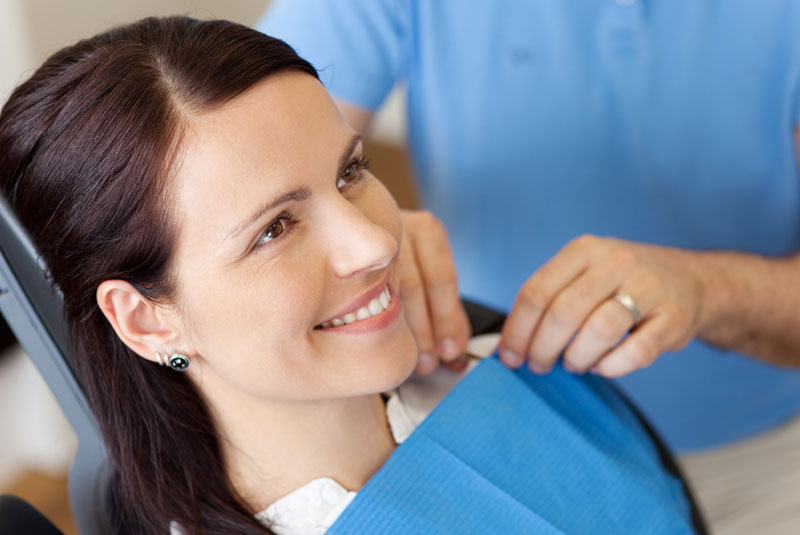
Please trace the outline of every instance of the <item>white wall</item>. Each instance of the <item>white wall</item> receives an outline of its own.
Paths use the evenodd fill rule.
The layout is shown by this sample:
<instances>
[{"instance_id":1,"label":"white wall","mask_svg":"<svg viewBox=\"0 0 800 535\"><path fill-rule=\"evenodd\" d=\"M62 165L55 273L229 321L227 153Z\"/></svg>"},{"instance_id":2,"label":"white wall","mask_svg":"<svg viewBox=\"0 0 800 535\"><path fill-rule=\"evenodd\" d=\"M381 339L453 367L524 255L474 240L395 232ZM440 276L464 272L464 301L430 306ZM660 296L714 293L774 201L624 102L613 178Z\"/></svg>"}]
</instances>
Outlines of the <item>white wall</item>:
<instances>
[{"instance_id":1,"label":"white wall","mask_svg":"<svg viewBox=\"0 0 800 535\"><path fill-rule=\"evenodd\" d=\"M4 102L11 90L21 79L23 72L34 64L32 43L29 41L30 35L24 22L23 5L22 0L0 0L0 101Z\"/></svg>"},{"instance_id":2,"label":"white wall","mask_svg":"<svg viewBox=\"0 0 800 535\"><path fill-rule=\"evenodd\" d=\"M65 472L70 463L77 445L77 439L59 406L31 362L16 345L0 358L0 489L5 487L27 468L32 468L55 475Z\"/></svg>"}]
</instances>

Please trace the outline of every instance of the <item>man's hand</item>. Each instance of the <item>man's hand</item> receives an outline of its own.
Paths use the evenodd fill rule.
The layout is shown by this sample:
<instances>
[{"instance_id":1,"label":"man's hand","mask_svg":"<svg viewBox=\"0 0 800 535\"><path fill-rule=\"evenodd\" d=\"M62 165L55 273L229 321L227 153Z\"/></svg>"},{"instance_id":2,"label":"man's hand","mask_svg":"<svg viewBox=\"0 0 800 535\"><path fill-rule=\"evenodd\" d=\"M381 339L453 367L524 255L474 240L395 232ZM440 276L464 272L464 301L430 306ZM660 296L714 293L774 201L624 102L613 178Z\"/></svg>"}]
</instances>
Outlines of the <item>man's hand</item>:
<instances>
[{"instance_id":1,"label":"man's hand","mask_svg":"<svg viewBox=\"0 0 800 535\"><path fill-rule=\"evenodd\" d=\"M455 370L463 369L465 362L456 359L465 350L470 334L470 326L458 293L457 279L448 236L442 223L429 212L401 210L403 225L403 237L397 267L399 282L399 294L404 310L405 317L417 342L419 357L416 371L425 374L434 371L442 360Z\"/></svg>"},{"instance_id":2,"label":"man's hand","mask_svg":"<svg viewBox=\"0 0 800 535\"><path fill-rule=\"evenodd\" d=\"M580 373L590 370L607 377L618 377L649 365L662 353L682 349L696 335L702 324L704 287L698 253L592 236L583 236L572 241L533 275L523 286L504 326L500 346L501 359L511 367L519 367L526 359L530 369L536 373L547 373L562 354L565 369ZM612 298L621 292L632 297L642 315L635 325L633 313Z\"/></svg>"}]
</instances>

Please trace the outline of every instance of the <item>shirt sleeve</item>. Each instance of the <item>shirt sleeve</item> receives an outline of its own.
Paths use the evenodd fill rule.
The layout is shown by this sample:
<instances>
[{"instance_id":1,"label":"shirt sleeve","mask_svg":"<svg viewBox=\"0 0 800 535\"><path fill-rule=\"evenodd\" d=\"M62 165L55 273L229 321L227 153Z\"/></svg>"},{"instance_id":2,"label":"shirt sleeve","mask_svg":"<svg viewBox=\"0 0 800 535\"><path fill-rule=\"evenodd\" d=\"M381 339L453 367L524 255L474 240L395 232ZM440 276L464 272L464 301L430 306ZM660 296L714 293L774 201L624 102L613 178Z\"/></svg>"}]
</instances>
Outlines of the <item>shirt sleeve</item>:
<instances>
[{"instance_id":1,"label":"shirt sleeve","mask_svg":"<svg viewBox=\"0 0 800 535\"><path fill-rule=\"evenodd\" d=\"M333 96L370 111L377 109L398 80L403 76L408 38L409 0L275 0L268 11L256 25L256 29L285 41L318 70L322 82Z\"/></svg>"}]
</instances>

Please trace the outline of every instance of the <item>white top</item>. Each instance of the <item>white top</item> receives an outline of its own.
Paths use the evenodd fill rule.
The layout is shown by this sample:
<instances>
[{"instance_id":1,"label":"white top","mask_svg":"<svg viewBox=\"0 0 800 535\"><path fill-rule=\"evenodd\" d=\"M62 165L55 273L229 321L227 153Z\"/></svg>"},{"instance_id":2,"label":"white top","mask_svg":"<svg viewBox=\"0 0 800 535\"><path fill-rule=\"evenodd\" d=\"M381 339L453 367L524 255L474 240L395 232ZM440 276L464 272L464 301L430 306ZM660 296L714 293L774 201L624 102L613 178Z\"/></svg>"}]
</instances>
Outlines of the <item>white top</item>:
<instances>
[{"instance_id":1,"label":"white top","mask_svg":"<svg viewBox=\"0 0 800 535\"><path fill-rule=\"evenodd\" d=\"M348 490L331 478L324 477L313 480L273 503L269 507L255 515L256 519L279 535L323 535L355 497L357 492ZM396 443L401 444L460 380L467 373L473 368L477 361L471 361L463 372L455 373L443 367L427 376L414 375L393 391L386 405L388 423ZM489 355L497 345L499 335L491 334L476 337L470 340L469 349L471 353L483 356Z\"/></svg>"}]
</instances>

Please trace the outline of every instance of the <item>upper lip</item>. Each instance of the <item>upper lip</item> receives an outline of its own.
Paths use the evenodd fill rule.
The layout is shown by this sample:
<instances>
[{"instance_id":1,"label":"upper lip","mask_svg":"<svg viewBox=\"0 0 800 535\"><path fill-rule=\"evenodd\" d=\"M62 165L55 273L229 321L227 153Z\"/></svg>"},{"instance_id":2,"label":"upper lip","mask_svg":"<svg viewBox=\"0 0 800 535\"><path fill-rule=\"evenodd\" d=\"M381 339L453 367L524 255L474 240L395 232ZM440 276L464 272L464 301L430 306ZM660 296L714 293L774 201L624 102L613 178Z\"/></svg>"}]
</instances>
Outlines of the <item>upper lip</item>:
<instances>
[{"instance_id":1,"label":"upper lip","mask_svg":"<svg viewBox=\"0 0 800 535\"><path fill-rule=\"evenodd\" d=\"M388 285L390 277L390 272L388 269L385 275L384 275L379 283L371 289L362 294L348 305L342 309L336 314L321 322L317 325L321 325L322 323L329 322L336 318L342 318L346 315L351 313L355 314L360 308L368 306L369 302L376 298L378 298L380 294Z\"/></svg>"}]
</instances>

